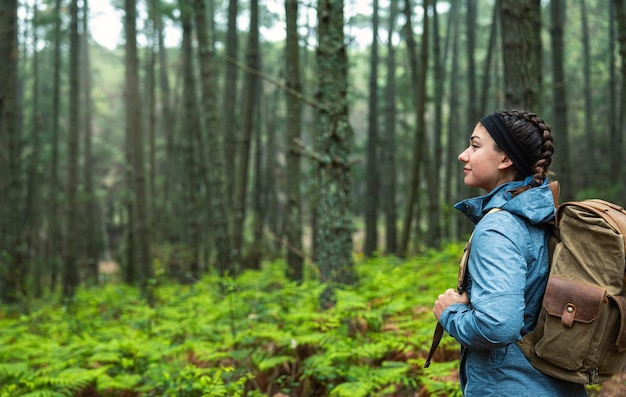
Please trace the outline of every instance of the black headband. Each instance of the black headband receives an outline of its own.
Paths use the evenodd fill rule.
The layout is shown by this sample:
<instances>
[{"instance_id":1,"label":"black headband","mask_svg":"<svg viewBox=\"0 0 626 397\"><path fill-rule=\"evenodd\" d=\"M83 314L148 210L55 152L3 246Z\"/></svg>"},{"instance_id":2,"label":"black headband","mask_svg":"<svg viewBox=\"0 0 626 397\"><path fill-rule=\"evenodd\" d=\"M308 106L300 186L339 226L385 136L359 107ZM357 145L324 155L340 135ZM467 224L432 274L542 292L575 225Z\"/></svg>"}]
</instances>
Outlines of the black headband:
<instances>
[{"instance_id":1,"label":"black headband","mask_svg":"<svg viewBox=\"0 0 626 397\"><path fill-rule=\"evenodd\" d=\"M514 165L524 177L532 175L532 164L531 159L520 143L511 132L497 113L492 113L482 118L480 122L487 130L497 144L506 154L512 161Z\"/></svg>"}]
</instances>

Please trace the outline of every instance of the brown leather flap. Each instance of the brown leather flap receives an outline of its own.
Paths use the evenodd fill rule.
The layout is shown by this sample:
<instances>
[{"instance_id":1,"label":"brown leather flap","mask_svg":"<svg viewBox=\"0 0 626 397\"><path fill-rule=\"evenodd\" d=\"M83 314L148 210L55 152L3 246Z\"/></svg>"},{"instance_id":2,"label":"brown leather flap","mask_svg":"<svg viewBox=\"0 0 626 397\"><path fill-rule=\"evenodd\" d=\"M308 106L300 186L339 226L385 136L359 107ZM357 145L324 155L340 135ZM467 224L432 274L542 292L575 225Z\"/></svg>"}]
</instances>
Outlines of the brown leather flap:
<instances>
[{"instance_id":1,"label":"brown leather flap","mask_svg":"<svg viewBox=\"0 0 626 397\"><path fill-rule=\"evenodd\" d=\"M548 314L561 318L561 322L564 326L571 327L575 321L583 323L590 323L598 317L602 304L607 302L606 295L606 290L600 287L593 285L571 280L560 276L550 276L544 297L543 305Z\"/></svg>"}]
</instances>

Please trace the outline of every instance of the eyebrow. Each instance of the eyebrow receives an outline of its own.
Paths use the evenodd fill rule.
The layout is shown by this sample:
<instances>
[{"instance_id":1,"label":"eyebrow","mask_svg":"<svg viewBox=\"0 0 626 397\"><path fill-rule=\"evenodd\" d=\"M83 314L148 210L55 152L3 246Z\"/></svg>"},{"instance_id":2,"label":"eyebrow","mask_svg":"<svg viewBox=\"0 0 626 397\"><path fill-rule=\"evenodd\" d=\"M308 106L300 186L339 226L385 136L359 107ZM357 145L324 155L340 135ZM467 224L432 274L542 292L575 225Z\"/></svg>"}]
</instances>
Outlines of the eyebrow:
<instances>
[{"instance_id":1,"label":"eyebrow","mask_svg":"<svg viewBox=\"0 0 626 397\"><path fill-rule=\"evenodd\" d=\"M473 135L470 137L470 141L475 139L479 140L481 139L480 137L476 135Z\"/></svg>"}]
</instances>

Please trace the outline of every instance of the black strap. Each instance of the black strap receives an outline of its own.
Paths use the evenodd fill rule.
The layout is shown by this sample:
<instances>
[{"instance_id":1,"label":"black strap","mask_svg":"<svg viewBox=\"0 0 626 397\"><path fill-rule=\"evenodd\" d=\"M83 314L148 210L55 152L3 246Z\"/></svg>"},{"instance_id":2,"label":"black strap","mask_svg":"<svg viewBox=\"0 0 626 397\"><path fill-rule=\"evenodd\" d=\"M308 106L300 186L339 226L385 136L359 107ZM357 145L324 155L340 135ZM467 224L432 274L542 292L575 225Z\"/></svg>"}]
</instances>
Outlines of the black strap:
<instances>
[{"instance_id":1,"label":"black strap","mask_svg":"<svg viewBox=\"0 0 626 397\"><path fill-rule=\"evenodd\" d=\"M443 327L438 321L437 323L434 332L433 336L430 350L428 356L424 365L424 368L428 368L430 365L431 360L442 338L444 331Z\"/></svg>"},{"instance_id":2,"label":"black strap","mask_svg":"<svg viewBox=\"0 0 626 397\"><path fill-rule=\"evenodd\" d=\"M465 245L462 257L459 266L457 288L457 292L460 294L465 291L465 280L467 271L467 267L469 259L469 254L472 238L472 234ZM430 350L423 368L429 368L431 360L442 338L444 331L443 326L438 322L437 322L433 336ZM501 208L492 208L488 213L501 211Z\"/></svg>"}]
</instances>

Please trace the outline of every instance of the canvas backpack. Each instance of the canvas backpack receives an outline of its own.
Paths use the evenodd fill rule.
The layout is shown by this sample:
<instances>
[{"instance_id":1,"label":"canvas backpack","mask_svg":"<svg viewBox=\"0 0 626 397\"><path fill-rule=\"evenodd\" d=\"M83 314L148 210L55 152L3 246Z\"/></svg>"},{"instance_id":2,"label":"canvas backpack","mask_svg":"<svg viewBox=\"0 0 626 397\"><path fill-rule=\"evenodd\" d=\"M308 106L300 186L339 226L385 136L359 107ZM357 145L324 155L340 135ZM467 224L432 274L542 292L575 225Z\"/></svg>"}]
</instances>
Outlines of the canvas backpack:
<instances>
[{"instance_id":1,"label":"canvas backpack","mask_svg":"<svg viewBox=\"0 0 626 397\"><path fill-rule=\"evenodd\" d=\"M626 211L620 206L601 200L590 200L566 202L558 206L550 242L550 273L536 329L523 337L518 344L532 365L541 372L560 379L583 384L594 384L606 381L615 374L626 370ZM458 291L462 291L468 255L471 244L471 237L464 251L459 270ZM443 329L438 322L433 338L433 343L424 367L428 367L443 333ZM552 183L553 192L558 198L558 183Z\"/></svg>"},{"instance_id":2,"label":"canvas backpack","mask_svg":"<svg viewBox=\"0 0 626 397\"><path fill-rule=\"evenodd\" d=\"M576 383L593 384L604 382L615 374L626 370L626 297L625 282L626 212L622 207L603 200L593 199L563 203L558 207L555 219L554 232L551 240L550 273L536 329L524 337L518 344L533 366L545 374Z\"/></svg>"}]
</instances>

